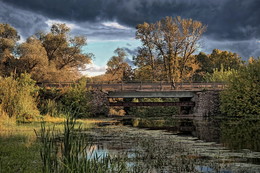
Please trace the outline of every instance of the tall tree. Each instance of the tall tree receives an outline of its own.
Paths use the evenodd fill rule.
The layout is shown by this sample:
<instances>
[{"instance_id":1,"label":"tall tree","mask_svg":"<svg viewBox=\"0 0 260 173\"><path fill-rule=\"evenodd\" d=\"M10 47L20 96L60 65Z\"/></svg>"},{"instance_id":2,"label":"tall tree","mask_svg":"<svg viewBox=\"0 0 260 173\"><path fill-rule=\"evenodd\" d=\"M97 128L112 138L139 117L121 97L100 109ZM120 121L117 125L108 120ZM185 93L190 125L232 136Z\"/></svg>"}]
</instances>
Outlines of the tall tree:
<instances>
[{"instance_id":1,"label":"tall tree","mask_svg":"<svg viewBox=\"0 0 260 173\"><path fill-rule=\"evenodd\" d=\"M87 39L83 36L78 36L70 37L70 28L63 24L58 23L51 26L50 32L46 33L39 33L39 39L42 43L42 44L46 51L48 60L48 69L44 72L43 76L45 77L45 81L71 81L79 76L79 68L84 69L88 63L90 63L93 56L92 54L87 54L82 52L82 48L87 44Z\"/></svg>"},{"instance_id":2,"label":"tall tree","mask_svg":"<svg viewBox=\"0 0 260 173\"><path fill-rule=\"evenodd\" d=\"M90 63L91 62L92 54L86 54L82 53L82 47L86 45L87 44L86 39L85 37L81 36L70 37L69 35L70 29L64 24L53 24L49 33L45 34L43 32L40 36L40 39L47 53L49 64L50 65L54 64L57 69L60 70L68 68L84 68L86 64Z\"/></svg>"},{"instance_id":3,"label":"tall tree","mask_svg":"<svg viewBox=\"0 0 260 173\"><path fill-rule=\"evenodd\" d=\"M19 67L20 72L24 72L31 73L35 71L35 69L43 68L47 66L48 64L48 60L47 53L41 42L37 38L33 37L29 37L26 42L18 46L18 54L20 55L19 62Z\"/></svg>"},{"instance_id":4,"label":"tall tree","mask_svg":"<svg viewBox=\"0 0 260 173\"><path fill-rule=\"evenodd\" d=\"M20 38L17 31L13 27L8 24L0 24L0 75L9 75L10 73L14 71L15 65L14 65L15 63L14 50L17 42Z\"/></svg>"},{"instance_id":5,"label":"tall tree","mask_svg":"<svg viewBox=\"0 0 260 173\"><path fill-rule=\"evenodd\" d=\"M107 61L107 66L106 75L110 76L110 80L113 81L127 81L131 80L132 76L132 69L129 65L125 60L127 55L124 49L120 48L118 48L113 52L117 55L116 56L112 56L108 62Z\"/></svg>"},{"instance_id":6,"label":"tall tree","mask_svg":"<svg viewBox=\"0 0 260 173\"><path fill-rule=\"evenodd\" d=\"M138 55L135 59L136 63L135 64L139 66L150 66L152 76L152 80L155 80L155 69L155 56L153 52L154 46L153 42L151 41L153 40L154 24L150 24L145 22L144 24L140 24L135 28L137 28L136 35L136 39L140 39L143 45L143 47L138 50L139 54Z\"/></svg>"},{"instance_id":7,"label":"tall tree","mask_svg":"<svg viewBox=\"0 0 260 173\"><path fill-rule=\"evenodd\" d=\"M167 17L153 24L149 24L145 23L137 26L137 39L140 39L143 44L141 49L148 49L148 54L146 55L142 54L142 56L149 60L151 66L153 70L155 65L154 56L155 56L160 60L163 64L165 75L169 81L175 80L176 81L181 81L187 78L190 70L194 71L195 66L191 62L195 63L193 54L199 46L199 40L202 34L205 32L206 28L201 22L190 19L183 19L180 17L173 18L171 17Z\"/></svg>"}]
</instances>

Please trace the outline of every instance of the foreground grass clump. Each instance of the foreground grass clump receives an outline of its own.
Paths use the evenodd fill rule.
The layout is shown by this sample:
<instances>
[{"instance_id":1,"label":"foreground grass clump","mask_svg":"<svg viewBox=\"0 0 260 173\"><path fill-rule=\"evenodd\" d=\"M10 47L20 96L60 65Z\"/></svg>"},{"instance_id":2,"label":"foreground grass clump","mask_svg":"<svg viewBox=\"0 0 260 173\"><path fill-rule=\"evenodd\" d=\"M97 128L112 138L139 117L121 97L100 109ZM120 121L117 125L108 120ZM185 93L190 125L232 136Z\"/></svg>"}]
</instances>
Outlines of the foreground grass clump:
<instances>
[{"instance_id":1,"label":"foreground grass clump","mask_svg":"<svg viewBox=\"0 0 260 173\"><path fill-rule=\"evenodd\" d=\"M0 172L6 173L21 172L25 173L38 172L43 172L43 162L40 152L46 150L46 149L42 143L42 140L36 139L35 130L39 135L43 129L41 123L37 121L29 123L18 123L15 118L10 118L0 113ZM58 151L61 151L62 142L65 138L64 137L65 124L66 120L65 118L54 118L50 116L44 116L44 126L45 130L49 129L49 138L52 135L52 144L55 144L54 148L60 147ZM82 133L78 135L77 131L80 126L80 130L92 128L97 123L103 122L105 120L97 120L93 119L89 120L85 119L86 120L78 120L74 123L72 132L71 129L68 131L71 136L70 140L76 139L77 143L80 144L80 141L83 142L87 141L86 137ZM53 158L58 159L60 158L60 152L52 154ZM100 168L102 162L95 162L97 166L91 165L96 168L99 163ZM50 142L49 140L44 138L45 142ZM53 168L49 172L56 172ZM82 146L87 146L85 142ZM110 161L114 160L110 157ZM48 172L46 169L44 172ZM80 157L83 158L83 155Z\"/></svg>"},{"instance_id":2,"label":"foreground grass clump","mask_svg":"<svg viewBox=\"0 0 260 173\"><path fill-rule=\"evenodd\" d=\"M91 143L83 132L81 127L76 127L76 119L70 116L69 116L64 123L64 129L61 131L57 130L53 127L54 128L46 128L45 122L42 124L40 132L36 134L40 139L41 147L40 154L43 165L42 166L42 171L47 173L52 172L83 172L94 173L101 172L99 173L120 172L127 172L126 164L123 159L116 157L112 157L108 155L103 155L99 156L97 155L93 155L92 147Z\"/></svg>"}]
</instances>

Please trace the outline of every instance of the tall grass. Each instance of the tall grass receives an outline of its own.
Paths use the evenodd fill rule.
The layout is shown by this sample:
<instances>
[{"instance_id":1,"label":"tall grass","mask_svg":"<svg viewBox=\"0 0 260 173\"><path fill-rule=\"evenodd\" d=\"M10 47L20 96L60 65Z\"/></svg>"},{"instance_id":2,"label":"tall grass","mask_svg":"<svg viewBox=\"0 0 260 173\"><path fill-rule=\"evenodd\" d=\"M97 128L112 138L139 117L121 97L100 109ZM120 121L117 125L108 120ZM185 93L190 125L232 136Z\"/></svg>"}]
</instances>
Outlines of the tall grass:
<instances>
[{"instance_id":1,"label":"tall grass","mask_svg":"<svg viewBox=\"0 0 260 173\"><path fill-rule=\"evenodd\" d=\"M36 133L39 137L42 145L40 153L42 162L42 172L46 173L55 172L62 172L66 173L73 172L103 173L116 172L127 172L127 168L126 164L122 158L116 157L115 158L108 155L93 155L94 152L90 150L91 146L92 146L90 141L88 141L87 136L83 132L81 126L76 127L76 118L72 116L68 116L64 122L64 127L63 131L56 130L55 127L51 128L46 128L45 124L43 121L40 133Z\"/></svg>"}]
</instances>

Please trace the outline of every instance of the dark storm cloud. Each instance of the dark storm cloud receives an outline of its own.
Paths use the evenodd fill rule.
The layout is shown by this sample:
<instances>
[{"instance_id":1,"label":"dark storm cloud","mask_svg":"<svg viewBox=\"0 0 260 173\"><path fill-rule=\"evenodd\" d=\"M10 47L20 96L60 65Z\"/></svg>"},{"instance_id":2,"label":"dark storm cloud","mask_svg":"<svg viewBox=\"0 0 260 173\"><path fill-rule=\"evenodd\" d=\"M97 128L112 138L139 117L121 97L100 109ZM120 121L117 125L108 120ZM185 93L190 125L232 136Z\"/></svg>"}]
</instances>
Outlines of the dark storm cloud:
<instances>
[{"instance_id":1,"label":"dark storm cloud","mask_svg":"<svg viewBox=\"0 0 260 173\"><path fill-rule=\"evenodd\" d=\"M90 38L94 39L98 37L104 39L113 39L134 37L134 28L138 23L149 22L154 22L166 16L180 16L184 18L190 18L203 22L207 26L207 31L204 35L207 41L203 50L210 52L212 49L217 48L237 52L242 56L246 57L253 56L260 56L260 43L256 40L260 38L260 0L65 0L0 0L0 23L10 23L22 33L25 38L39 30L46 30L49 26L45 23L48 19L65 21L72 23L80 27L72 29L72 33L86 35ZM115 28L107 27L101 24L107 21L116 21L120 24L128 26L133 29L125 30Z\"/></svg>"},{"instance_id":2,"label":"dark storm cloud","mask_svg":"<svg viewBox=\"0 0 260 173\"><path fill-rule=\"evenodd\" d=\"M192 18L201 21L208 26L207 36L219 40L245 40L253 38L260 38L260 0L220 0L216 1L202 0L66 0L25 0L21 1L13 0L0 0L4 2L20 8L35 12L51 18L55 18L67 20L80 21L116 20L121 23L133 27L145 21L150 22L154 22L166 16L181 16L185 18Z\"/></svg>"},{"instance_id":3,"label":"dark storm cloud","mask_svg":"<svg viewBox=\"0 0 260 173\"><path fill-rule=\"evenodd\" d=\"M31 12L13 8L14 7L5 4L0 1L0 23L8 23L10 24L18 30L20 35L22 35L24 39L39 31L45 30L48 26L45 22L48 19L44 17Z\"/></svg>"}]
</instances>

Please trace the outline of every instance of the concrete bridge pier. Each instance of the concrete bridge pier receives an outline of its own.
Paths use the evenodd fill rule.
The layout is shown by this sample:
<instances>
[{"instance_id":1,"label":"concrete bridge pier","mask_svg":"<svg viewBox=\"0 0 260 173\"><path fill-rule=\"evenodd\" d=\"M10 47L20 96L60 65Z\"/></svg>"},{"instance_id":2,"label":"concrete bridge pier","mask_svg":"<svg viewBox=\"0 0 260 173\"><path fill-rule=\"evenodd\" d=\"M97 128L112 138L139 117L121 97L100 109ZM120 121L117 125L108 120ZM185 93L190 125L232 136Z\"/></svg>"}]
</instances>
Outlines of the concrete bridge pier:
<instances>
[{"instance_id":1,"label":"concrete bridge pier","mask_svg":"<svg viewBox=\"0 0 260 173\"><path fill-rule=\"evenodd\" d=\"M220 91L216 90L212 91L202 91L196 92L196 93L192 99L193 102L195 102L195 107L193 108L193 112L194 116L199 117L204 117L215 116L220 114L220 110L219 108L220 104L220 100L219 95L220 95Z\"/></svg>"}]
</instances>

